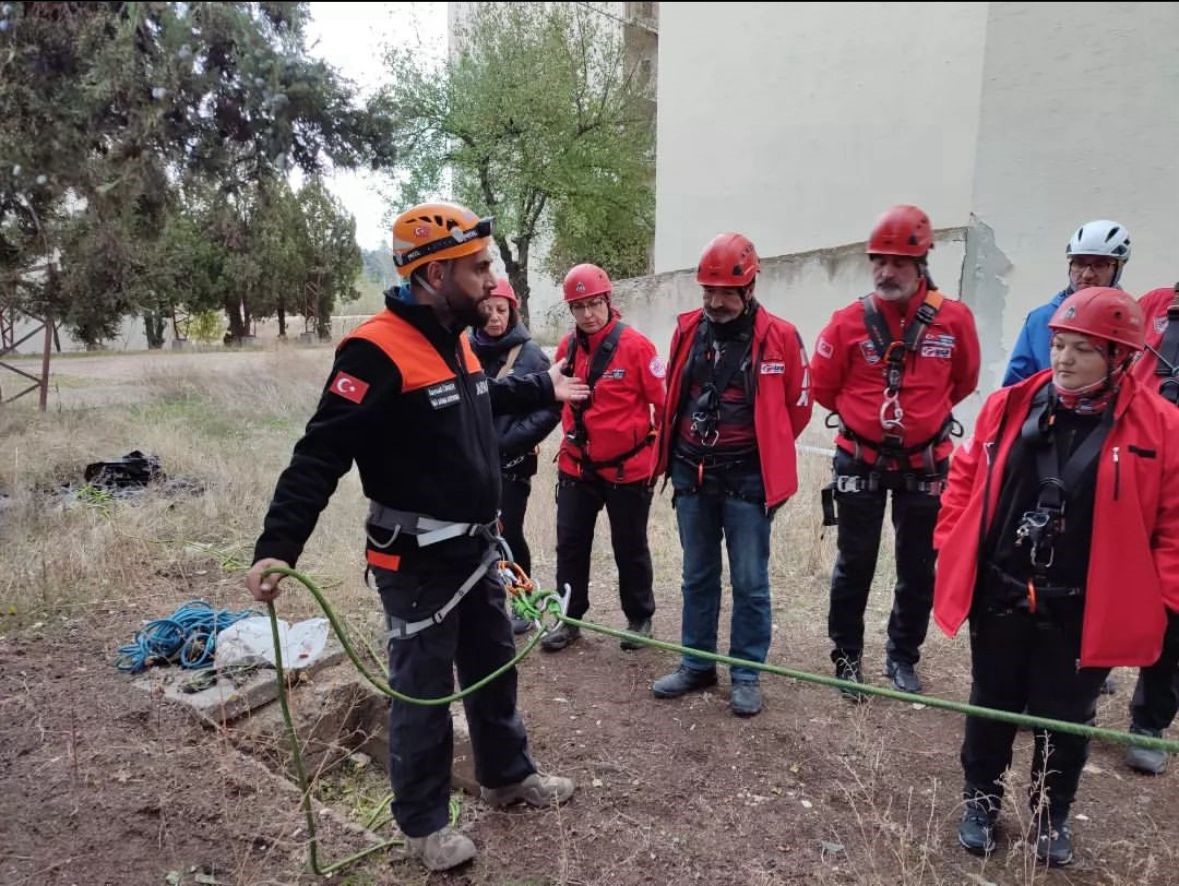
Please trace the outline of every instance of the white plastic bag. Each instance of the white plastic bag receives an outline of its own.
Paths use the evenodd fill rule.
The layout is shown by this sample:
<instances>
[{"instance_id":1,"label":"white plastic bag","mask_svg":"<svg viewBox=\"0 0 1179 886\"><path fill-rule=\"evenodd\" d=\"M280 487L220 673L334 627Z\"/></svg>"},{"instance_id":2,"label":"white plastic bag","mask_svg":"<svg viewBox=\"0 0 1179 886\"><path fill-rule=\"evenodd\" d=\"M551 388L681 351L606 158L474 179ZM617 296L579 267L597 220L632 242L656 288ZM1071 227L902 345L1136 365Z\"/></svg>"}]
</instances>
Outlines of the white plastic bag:
<instances>
[{"instance_id":1,"label":"white plastic bag","mask_svg":"<svg viewBox=\"0 0 1179 886\"><path fill-rule=\"evenodd\" d=\"M220 670L233 665L249 665L262 661L273 667L275 663L274 645L269 618L260 616L243 619L219 633L216 638L215 667ZM326 618L314 618L297 623L293 627L283 620L278 621L279 638L284 668L293 670L306 667L318 660L325 648L330 624Z\"/></svg>"}]
</instances>

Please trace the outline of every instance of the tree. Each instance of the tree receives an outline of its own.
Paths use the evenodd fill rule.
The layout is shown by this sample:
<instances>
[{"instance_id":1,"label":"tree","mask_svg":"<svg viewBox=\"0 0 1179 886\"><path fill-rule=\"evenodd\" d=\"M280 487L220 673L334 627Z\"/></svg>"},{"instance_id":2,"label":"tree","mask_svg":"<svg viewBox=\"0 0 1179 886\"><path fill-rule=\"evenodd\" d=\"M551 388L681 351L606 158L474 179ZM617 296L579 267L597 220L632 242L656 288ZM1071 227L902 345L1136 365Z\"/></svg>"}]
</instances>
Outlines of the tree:
<instances>
[{"instance_id":1,"label":"tree","mask_svg":"<svg viewBox=\"0 0 1179 886\"><path fill-rule=\"evenodd\" d=\"M297 199L303 227L303 259L306 270L301 313L305 320L307 331L314 329L322 340L330 337L332 311L337 301L352 301L360 295L354 285L362 266L360 250L356 243L354 220L327 190L320 179L314 177L299 191Z\"/></svg>"},{"instance_id":2,"label":"tree","mask_svg":"<svg viewBox=\"0 0 1179 886\"><path fill-rule=\"evenodd\" d=\"M613 23L587 4L541 3L479 3L461 38L460 51L436 71L413 49L393 48L387 55L393 85L384 93L392 112L403 126L404 145L393 168L403 175L398 201L408 204L441 192L496 217L495 241L508 276L521 301L521 314L528 319L528 271L539 234L551 232L554 245L549 273L558 278L570 261L591 259L605 264L612 273L621 276L646 272L653 229L653 124L647 93Z\"/></svg>"},{"instance_id":3,"label":"tree","mask_svg":"<svg viewBox=\"0 0 1179 886\"><path fill-rule=\"evenodd\" d=\"M184 185L200 181L230 203L257 182L280 179L294 166L317 173L329 160L340 167L391 162L394 126L378 101L359 108L352 90L329 67L308 57L302 45L307 8L303 3L21 2L0 4L0 283L32 311L66 317L88 343L109 333L121 313L140 307L141 297L159 295L137 277L149 271L155 242ZM102 251L109 251L116 259L94 276ZM150 325L157 332L160 305L149 301Z\"/></svg>"}]
</instances>

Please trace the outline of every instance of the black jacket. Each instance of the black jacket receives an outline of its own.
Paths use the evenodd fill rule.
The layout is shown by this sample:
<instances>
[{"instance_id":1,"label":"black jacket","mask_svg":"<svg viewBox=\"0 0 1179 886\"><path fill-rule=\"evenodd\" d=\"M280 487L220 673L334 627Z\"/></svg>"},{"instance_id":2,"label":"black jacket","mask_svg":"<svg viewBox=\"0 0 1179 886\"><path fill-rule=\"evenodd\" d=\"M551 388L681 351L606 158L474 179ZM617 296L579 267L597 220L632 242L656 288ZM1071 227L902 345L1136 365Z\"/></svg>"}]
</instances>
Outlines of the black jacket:
<instances>
[{"instance_id":1,"label":"black jacket","mask_svg":"<svg viewBox=\"0 0 1179 886\"><path fill-rule=\"evenodd\" d=\"M430 308L389 299L387 308L364 325L400 329L402 334L387 336L383 347L354 333L342 342L318 408L280 478L255 549L255 560L272 556L294 565L338 482L355 460L366 497L389 507L456 522L488 523L497 517L500 500L499 449L493 424L493 410L530 410L554 402L551 380L544 372L491 383L460 340L462 333L443 328ZM457 540L422 549L434 557L467 559L480 553ZM416 542L406 537L382 552L395 555L413 554ZM388 347L397 355L402 368L389 356Z\"/></svg>"},{"instance_id":2,"label":"black jacket","mask_svg":"<svg viewBox=\"0 0 1179 886\"><path fill-rule=\"evenodd\" d=\"M494 419L501 456L501 465L504 476L519 478L534 476L537 471L537 457L534 450L551 432L560 421L561 409L556 404L526 412L497 414ZM497 378L513 348L520 346L519 353L507 377L520 376L549 370L551 362L521 323L517 324L498 339L491 339L484 335L472 333L470 337L471 345L482 366L484 373L491 379Z\"/></svg>"}]
</instances>

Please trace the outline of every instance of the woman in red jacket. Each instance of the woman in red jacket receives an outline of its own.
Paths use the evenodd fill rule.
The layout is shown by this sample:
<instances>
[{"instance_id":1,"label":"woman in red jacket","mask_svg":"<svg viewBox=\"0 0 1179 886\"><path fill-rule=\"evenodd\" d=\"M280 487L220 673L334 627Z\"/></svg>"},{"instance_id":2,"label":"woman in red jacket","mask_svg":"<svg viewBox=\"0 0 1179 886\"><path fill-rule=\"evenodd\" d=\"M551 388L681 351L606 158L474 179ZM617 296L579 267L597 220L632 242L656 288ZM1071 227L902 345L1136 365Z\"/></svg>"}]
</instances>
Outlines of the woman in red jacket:
<instances>
[{"instance_id":1,"label":"woman in red jacket","mask_svg":"<svg viewBox=\"0 0 1179 886\"><path fill-rule=\"evenodd\" d=\"M970 617L972 704L1073 722L1092 722L1101 685L1110 667L1150 665L1160 655L1166 607L1179 605L1179 413L1128 375L1127 369L1143 346L1143 316L1136 302L1120 289L1088 288L1071 295L1052 317L1051 368L990 396L980 413L973 437L955 456L935 536L938 558L933 617L950 636ZM1088 752L1088 741L1075 735L1036 731L1030 800L1037 825L1036 856L1050 866L1067 865L1073 856L1068 815ZM979 855L991 852L1003 786L999 780L1011 762L1015 725L968 716L962 750L966 807L957 835L964 848Z\"/></svg>"}]
</instances>

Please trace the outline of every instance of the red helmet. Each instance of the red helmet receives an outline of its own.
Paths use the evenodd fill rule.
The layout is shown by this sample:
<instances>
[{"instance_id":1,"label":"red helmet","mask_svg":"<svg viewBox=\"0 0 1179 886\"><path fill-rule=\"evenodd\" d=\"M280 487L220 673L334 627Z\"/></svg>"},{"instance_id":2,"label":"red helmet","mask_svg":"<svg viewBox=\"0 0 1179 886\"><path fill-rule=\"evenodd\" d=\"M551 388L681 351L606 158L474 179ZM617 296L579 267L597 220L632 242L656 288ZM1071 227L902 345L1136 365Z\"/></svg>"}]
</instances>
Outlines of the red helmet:
<instances>
[{"instance_id":1,"label":"red helmet","mask_svg":"<svg viewBox=\"0 0 1179 886\"><path fill-rule=\"evenodd\" d=\"M577 301L601 295L609 296L612 290L612 284L606 272L598 266L586 263L574 266L567 274L563 283L564 301L569 302Z\"/></svg>"},{"instance_id":2,"label":"red helmet","mask_svg":"<svg viewBox=\"0 0 1179 886\"><path fill-rule=\"evenodd\" d=\"M1134 298L1120 289L1105 287L1090 287L1078 291L1067 298L1054 313L1048 325L1051 330L1077 333L1124 345L1135 351L1141 351L1144 347L1144 324L1142 310Z\"/></svg>"},{"instance_id":3,"label":"red helmet","mask_svg":"<svg viewBox=\"0 0 1179 886\"><path fill-rule=\"evenodd\" d=\"M744 287L752 283L760 269L760 262L753 244L749 239L739 233L723 233L716 236L705 248L698 265L697 280L700 285L716 287Z\"/></svg>"},{"instance_id":4,"label":"red helmet","mask_svg":"<svg viewBox=\"0 0 1179 886\"><path fill-rule=\"evenodd\" d=\"M898 205L887 210L876 223L869 237L866 250L868 254L905 256L919 259L924 257L933 246L932 227L928 215L918 207L911 205Z\"/></svg>"},{"instance_id":5,"label":"red helmet","mask_svg":"<svg viewBox=\"0 0 1179 886\"><path fill-rule=\"evenodd\" d=\"M519 306L519 300L509 280L505 277L498 277L495 285L487 297L501 297L509 301L512 306L518 308Z\"/></svg>"}]
</instances>

